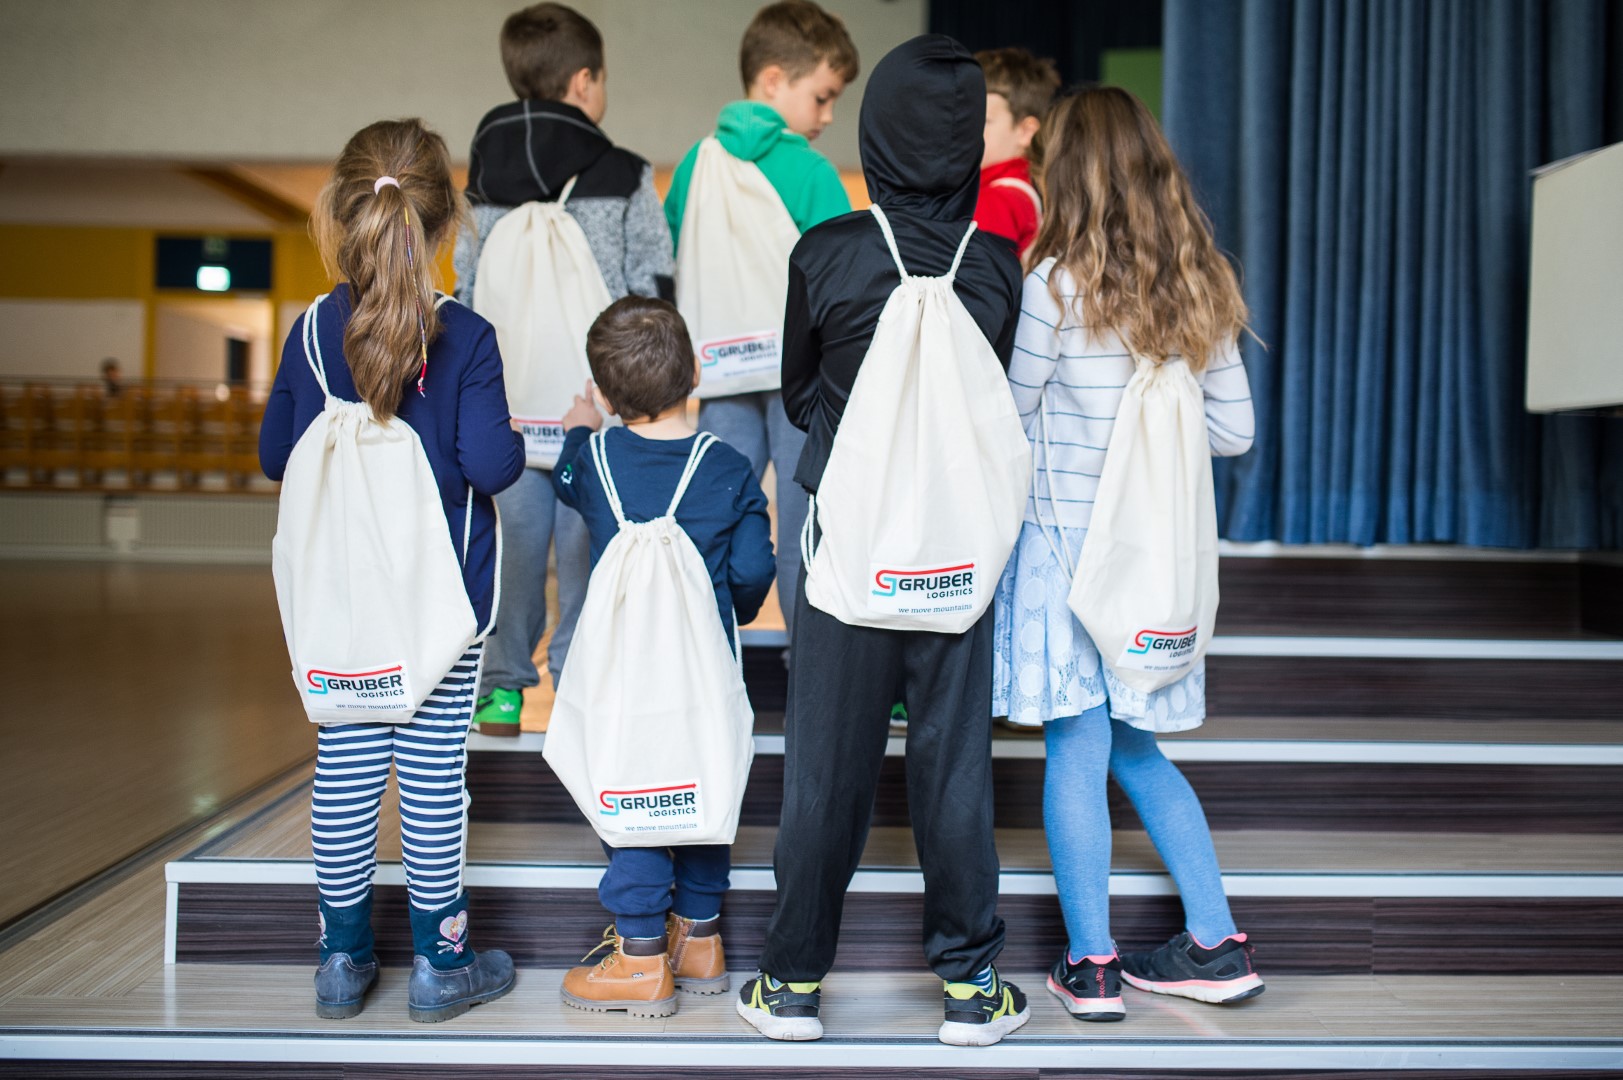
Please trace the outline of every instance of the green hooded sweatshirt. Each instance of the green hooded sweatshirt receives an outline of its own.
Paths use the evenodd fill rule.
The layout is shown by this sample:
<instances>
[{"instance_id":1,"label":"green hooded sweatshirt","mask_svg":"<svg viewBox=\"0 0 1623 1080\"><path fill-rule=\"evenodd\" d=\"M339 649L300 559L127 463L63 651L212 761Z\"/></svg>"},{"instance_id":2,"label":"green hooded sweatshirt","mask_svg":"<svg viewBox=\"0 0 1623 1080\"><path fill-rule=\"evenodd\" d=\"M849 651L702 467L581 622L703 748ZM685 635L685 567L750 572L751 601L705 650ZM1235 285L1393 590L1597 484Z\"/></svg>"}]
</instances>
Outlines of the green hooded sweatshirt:
<instances>
[{"instance_id":1,"label":"green hooded sweatshirt","mask_svg":"<svg viewBox=\"0 0 1623 1080\"><path fill-rule=\"evenodd\" d=\"M755 163L778 193L794 222L802 233L818 223L851 211L850 200L834 166L802 136L788 130L782 116L766 104L744 100L727 104L719 114L715 134L724 149L737 158ZM699 147L696 143L675 171L664 207L674 246L679 243L689 183Z\"/></svg>"}]
</instances>

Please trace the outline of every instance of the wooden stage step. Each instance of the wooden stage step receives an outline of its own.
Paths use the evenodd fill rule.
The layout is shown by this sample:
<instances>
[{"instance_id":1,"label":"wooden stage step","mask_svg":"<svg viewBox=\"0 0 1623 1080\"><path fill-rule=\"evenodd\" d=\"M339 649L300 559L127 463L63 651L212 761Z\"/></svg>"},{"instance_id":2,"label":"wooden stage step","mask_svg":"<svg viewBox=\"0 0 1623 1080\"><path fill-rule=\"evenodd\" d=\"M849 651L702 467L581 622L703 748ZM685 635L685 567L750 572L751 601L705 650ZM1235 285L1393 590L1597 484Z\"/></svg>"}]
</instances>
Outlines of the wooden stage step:
<instances>
[{"instance_id":1,"label":"wooden stage step","mask_svg":"<svg viewBox=\"0 0 1623 1080\"><path fill-rule=\"evenodd\" d=\"M1623 779L1623 725L1581 720L1549 725L1557 741L1473 742L1464 738L1497 722L1461 723L1451 739L1358 739L1350 721L1326 728L1347 738L1272 738L1212 739L1226 727L1218 721L1164 743L1194 788L1214 829L1358 829L1500 833L1623 833L1623 801L1615 797ZM574 822L579 810L540 755L546 735L528 732L517 739L471 738L468 772L472 819L483 822ZM1042 737L998 731L992 742L997 824L1009 828L1040 828L1044 762ZM781 723L762 717L742 817L744 824L775 825L781 810L783 774ZM906 825L905 737L894 737L882 769L874 820L879 825ZM1112 784L1111 813L1118 826L1132 827L1137 821L1129 803ZM1256 718L1237 730L1257 734L1296 727ZM1516 726L1521 738L1537 734L1525 720Z\"/></svg>"},{"instance_id":2,"label":"wooden stage step","mask_svg":"<svg viewBox=\"0 0 1623 1080\"><path fill-rule=\"evenodd\" d=\"M1610 721L1623 719L1616 702L1623 699L1623 641L1549 642L1507 641L1467 643L1464 639L1329 639L1320 643L1304 637L1228 639L1219 636L1206 659L1208 716L1216 721L1228 716L1350 718L1403 716L1422 721L1463 719L1521 720L1543 718ZM751 648L746 640L746 681L757 713L782 713L788 682L779 647Z\"/></svg>"},{"instance_id":3,"label":"wooden stage step","mask_svg":"<svg viewBox=\"0 0 1623 1080\"><path fill-rule=\"evenodd\" d=\"M1258 942L1261 968L1298 973L1485 973L1502 968L1507 941L1527 963L1577 974L1610 972L1623 964L1623 943L1611 931L1623 914L1623 837L1573 835L1492 836L1404 832L1220 831L1215 836L1237 920ZM178 962L285 963L306 955L315 894L303 793L293 792L283 804L168 866L172 952ZM474 824L467 880L482 923L502 928L504 944L525 964L569 964L594 943L606 919L594 892L605 861L592 831L577 819L571 824ZM876 828L847 899L840 964L877 971L915 962L923 887L907 828ZM1002 912L1008 924L1007 962L1040 969L1064 935L1043 835L1036 829L1000 830ZM1154 945L1182 926L1175 891L1142 832L1116 832L1112 893L1114 933L1125 948ZM758 949L776 896L769 863L776 830L753 825L740 831L723 927L729 941L746 956ZM385 957L403 960L410 954L397 839L386 839L380 849L378 946ZM393 818L384 819L382 836L398 837Z\"/></svg>"}]
</instances>

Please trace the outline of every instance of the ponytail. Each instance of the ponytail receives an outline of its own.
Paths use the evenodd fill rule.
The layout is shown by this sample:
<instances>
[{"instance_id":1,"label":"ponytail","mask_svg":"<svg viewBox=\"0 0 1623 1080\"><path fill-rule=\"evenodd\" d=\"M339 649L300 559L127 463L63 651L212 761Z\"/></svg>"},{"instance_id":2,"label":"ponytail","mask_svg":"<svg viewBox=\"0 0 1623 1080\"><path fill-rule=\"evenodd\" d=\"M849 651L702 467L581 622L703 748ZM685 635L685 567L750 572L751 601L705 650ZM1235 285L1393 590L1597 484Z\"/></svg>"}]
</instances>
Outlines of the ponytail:
<instances>
[{"instance_id":1,"label":"ponytail","mask_svg":"<svg viewBox=\"0 0 1623 1080\"><path fill-rule=\"evenodd\" d=\"M330 275L348 282L353 309L345 327L344 355L357 390L380 422L396 415L403 394L414 381L419 393L428 391L427 349L441 329L434 302L434 256L453 234L465 210L451 174L449 156L443 140L416 120L377 122L357 133L346 146L312 213L312 231Z\"/></svg>"}]
</instances>

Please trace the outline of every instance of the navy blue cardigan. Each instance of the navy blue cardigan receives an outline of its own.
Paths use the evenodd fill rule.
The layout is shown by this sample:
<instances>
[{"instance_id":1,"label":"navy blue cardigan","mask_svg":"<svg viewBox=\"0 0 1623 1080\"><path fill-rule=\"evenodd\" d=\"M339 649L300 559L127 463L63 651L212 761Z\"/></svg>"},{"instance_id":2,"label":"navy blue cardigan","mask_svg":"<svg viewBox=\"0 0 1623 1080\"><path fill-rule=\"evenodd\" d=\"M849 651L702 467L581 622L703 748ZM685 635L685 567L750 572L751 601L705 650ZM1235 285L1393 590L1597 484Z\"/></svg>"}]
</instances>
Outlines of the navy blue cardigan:
<instances>
[{"instance_id":1,"label":"navy blue cardigan","mask_svg":"<svg viewBox=\"0 0 1623 1080\"><path fill-rule=\"evenodd\" d=\"M474 492L468 550L463 570L465 586L481 628L489 621L495 586L496 517L491 497L517 481L525 465L521 438L510 426L502 365L494 330L485 319L453 301L439 307L442 331L430 345L425 395L417 394L415 371L401 401L397 415L418 434L435 477L454 547L460 552L471 487ZM286 341L260 429L259 452L262 469L271 480L281 480L294 444L324 408L324 395L304 355L302 315ZM360 401L343 354L343 331L352 310L347 285L339 285L318 308L317 329L329 387L334 395L347 401Z\"/></svg>"}]
</instances>

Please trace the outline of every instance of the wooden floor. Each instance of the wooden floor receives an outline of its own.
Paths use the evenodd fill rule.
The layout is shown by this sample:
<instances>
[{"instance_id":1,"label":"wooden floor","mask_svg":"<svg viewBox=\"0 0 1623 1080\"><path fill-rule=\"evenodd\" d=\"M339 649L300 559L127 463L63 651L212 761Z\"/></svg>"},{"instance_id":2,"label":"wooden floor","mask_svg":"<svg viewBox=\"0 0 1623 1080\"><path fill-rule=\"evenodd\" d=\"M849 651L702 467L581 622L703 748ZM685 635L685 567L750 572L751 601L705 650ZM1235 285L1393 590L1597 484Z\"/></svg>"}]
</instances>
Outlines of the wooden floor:
<instances>
[{"instance_id":1,"label":"wooden floor","mask_svg":"<svg viewBox=\"0 0 1623 1080\"><path fill-rule=\"evenodd\" d=\"M269 569L265 567L0 561L0 596L5 596L5 618L0 620L0 675L9 693L0 717L0 735L10 767L0 791L0 816L8 833L0 851L0 924L192 821L210 817L232 798L312 755L315 741L292 688Z\"/></svg>"}]
</instances>

